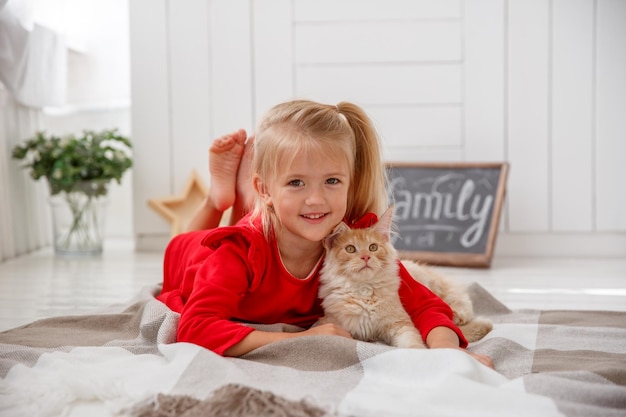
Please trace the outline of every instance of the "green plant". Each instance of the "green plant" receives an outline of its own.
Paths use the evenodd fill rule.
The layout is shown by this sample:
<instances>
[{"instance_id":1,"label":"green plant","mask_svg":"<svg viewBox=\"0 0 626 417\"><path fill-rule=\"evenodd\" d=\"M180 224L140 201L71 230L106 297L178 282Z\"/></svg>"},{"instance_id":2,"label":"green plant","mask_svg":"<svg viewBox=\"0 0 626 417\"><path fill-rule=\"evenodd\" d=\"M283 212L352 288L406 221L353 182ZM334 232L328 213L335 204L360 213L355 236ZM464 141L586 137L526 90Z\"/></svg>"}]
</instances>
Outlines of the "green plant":
<instances>
[{"instance_id":1,"label":"green plant","mask_svg":"<svg viewBox=\"0 0 626 417\"><path fill-rule=\"evenodd\" d=\"M27 161L22 167L30 170L30 175L35 181L44 176L49 183L55 228L54 239L56 252L61 253L97 253L101 251L102 238L100 230L104 220L98 209L101 201L105 199L111 179L120 183L124 172L132 166L131 150L132 146L129 139L119 134L116 129L99 131L85 131L78 137L71 135L60 137L39 132L32 138L25 140L23 144L15 146L12 153L14 159Z\"/></svg>"},{"instance_id":2,"label":"green plant","mask_svg":"<svg viewBox=\"0 0 626 417\"><path fill-rule=\"evenodd\" d=\"M125 171L132 166L131 150L132 146L129 139L119 134L116 128L97 132L85 130L80 137L72 135L60 137L39 132L32 138L26 140L23 144L15 146L12 153L14 159L28 161L22 168L30 168L30 176L36 180L44 176L48 181L51 194L55 195L63 191L67 192L76 191L80 184L86 181L99 180L104 180L101 187L85 187L80 191L90 196L104 195L107 191L106 184L111 180L116 180L119 184Z\"/></svg>"}]
</instances>

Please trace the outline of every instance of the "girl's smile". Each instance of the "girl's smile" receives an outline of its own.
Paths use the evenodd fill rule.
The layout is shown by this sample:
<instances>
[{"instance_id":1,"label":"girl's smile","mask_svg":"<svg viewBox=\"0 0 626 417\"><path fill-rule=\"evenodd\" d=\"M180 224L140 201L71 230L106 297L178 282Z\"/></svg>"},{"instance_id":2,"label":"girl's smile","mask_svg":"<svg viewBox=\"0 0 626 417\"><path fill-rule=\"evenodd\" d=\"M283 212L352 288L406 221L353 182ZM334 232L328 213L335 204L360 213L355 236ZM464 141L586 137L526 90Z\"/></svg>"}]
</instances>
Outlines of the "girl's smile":
<instances>
[{"instance_id":1,"label":"girl's smile","mask_svg":"<svg viewBox=\"0 0 626 417\"><path fill-rule=\"evenodd\" d=\"M302 216L307 219L311 221L311 222L315 222L321 219L327 215L327 213L322 213L318 214L303 214Z\"/></svg>"}]
</instances>

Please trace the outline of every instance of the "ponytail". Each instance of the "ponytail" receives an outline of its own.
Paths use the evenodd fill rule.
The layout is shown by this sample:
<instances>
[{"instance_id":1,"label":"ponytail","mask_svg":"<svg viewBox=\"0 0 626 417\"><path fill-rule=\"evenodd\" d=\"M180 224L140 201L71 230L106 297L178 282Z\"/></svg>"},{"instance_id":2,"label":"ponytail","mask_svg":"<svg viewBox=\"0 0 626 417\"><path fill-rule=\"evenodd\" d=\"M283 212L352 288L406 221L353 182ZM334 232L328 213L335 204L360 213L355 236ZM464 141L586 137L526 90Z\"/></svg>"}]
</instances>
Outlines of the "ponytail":
<instances>
[{"instance_id":1,"label":"ponytail","mask_svg":"<svg viewBox=\"0 0 626 417\"><path fill-rule=\"evenodd\" d=\"M387 176L383 161L379 138L372 121L362 108L352 103L346 102L340 102L336 106L338 112L345 116L355 136L355 143L356 147L355 158L354 175L348 199L348 208L345 216L350 221L355 221L369 211L380 215L385 211L388 205L387 188Z\"/></svg>"}]
</instances>

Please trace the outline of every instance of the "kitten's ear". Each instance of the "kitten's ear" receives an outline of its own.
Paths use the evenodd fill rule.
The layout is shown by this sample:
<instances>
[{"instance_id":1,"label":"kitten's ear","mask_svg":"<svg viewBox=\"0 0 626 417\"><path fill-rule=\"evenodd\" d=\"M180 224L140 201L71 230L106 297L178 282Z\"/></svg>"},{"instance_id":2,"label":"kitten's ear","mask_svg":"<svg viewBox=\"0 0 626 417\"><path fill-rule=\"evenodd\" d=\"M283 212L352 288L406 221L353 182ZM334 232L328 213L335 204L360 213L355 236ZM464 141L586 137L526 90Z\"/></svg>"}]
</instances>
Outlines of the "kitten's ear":
<instances>
[{"instance_id":1,"label":"kitten's ear","mask_svg":"<svg viewBox=\"0 0 626 417\"><path fill-rule=\"evenodd\" d=\"M349 226L346 223L342 222L340 224L336 226L333 230L323 241L323 245L325 249L330 249L332 246L334 241L347 230L349 230Z\"/></svg>"},{"instance_id":2,"label":"kitten's ear","mask_svg":"<svg viewBox=\"0 0 626 417\"><path fill-rule=\"evenodd\" d=\"M394 210L394 206L390 206L381 216L376 224L373 229L382 235L388 240L390 239L392 223Z\"/></svg>"}]
</instances>

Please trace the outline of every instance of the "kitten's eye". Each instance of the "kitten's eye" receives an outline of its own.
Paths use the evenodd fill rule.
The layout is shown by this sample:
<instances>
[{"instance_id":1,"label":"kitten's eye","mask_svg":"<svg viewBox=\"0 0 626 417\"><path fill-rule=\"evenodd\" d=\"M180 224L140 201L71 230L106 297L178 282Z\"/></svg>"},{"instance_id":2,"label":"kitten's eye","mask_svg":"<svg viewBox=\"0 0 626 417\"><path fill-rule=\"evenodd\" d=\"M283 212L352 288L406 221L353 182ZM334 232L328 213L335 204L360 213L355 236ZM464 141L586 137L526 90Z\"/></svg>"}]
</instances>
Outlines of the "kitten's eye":
<instances>
[{"instance_id":1,"label":"kitten's eye","mask_svg":"<svg viewBox=\"0 0 626 417\"><path fill-rule=\"evenodd\" d=\"M355 246L351 245L349 245L345 247L345 250L349 253L355 253L356 251L356 250Z\"/></svg>"},{"instance_id":2,"label":"kitten's eye","mask_svg":"<svg viewBox=\"0 0 626 417\"><path fill-rule=\"evenodd\" d=\"M377 251L378 249L378 245L376 244L370 244L369 247L369 251L372 252Z\"/></svg>"}]
</instances>

